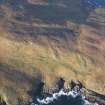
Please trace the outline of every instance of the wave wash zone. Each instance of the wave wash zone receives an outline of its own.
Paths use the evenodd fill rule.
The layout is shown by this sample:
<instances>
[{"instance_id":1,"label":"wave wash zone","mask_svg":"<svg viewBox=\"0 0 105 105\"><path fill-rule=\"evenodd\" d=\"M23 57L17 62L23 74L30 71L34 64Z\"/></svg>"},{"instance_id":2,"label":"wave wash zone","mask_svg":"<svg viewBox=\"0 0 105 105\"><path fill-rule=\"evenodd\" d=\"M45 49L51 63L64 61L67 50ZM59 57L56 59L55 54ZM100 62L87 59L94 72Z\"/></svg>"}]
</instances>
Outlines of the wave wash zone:
<instances>
[{"instance_id":1,"label":"wave wash zone","mask_svg":"<svg viewBox=\"0 0 105 105\"><path fill-rule=\"evenodd\" d=\"M97 103L92 103L85 99L85 96L83 94L83 89L81 89L81 90L77 92L76 90L72 90L67 92L66 90L66 93L63 89L58 92L52 94L52 96L49 96L45 98L39 99L41 98L36 98L36 100L35 100L28 105L100 105Z\"/></svg>"},{"instance_id":2,"label":"wave wash zone","mask_svg":"<svg viewBox=\"0 0 105 105\"><path fill-rule=\"evenodd\" d=\"M83 0L83 1L86 5L91 6L95 8L100 7L98 8L102 7L100 8L105 8L105 0Z\"/></svg>"}]
</instances>

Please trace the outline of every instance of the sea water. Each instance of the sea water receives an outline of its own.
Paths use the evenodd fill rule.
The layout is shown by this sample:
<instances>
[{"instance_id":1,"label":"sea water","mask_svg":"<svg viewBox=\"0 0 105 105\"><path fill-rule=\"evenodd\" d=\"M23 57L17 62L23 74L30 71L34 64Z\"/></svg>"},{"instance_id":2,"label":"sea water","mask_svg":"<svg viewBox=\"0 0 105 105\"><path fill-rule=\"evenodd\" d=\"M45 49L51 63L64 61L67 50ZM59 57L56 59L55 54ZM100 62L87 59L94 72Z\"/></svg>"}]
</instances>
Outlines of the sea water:
<instances>
[{"instance_id":1,"label":"sea water","mask_svg":"<svg viewBox=\"0 0 105 105\"><path fill-rule=\"evenodd\" d=\"M52 96L49 96L45 98L39 99L41 98L36 98L36 100L29 104L32 105L99 105L96 103L92 103L85 99L85 95L84 97L82 90L83 92L82 88L81 90L77 92L78 91L71 90L67 92L66 93L63 89L58 92L52 94Z\"/></svg>"},{"instance_id":2,"label":"sea water","mask_svg":"<svg viewBox=\"0 0 105 105\"><path fill-rule=\"evenodd\" d=\"M105 5L105 0L83 0L85 3L86 4L96 8L99 7L103 7L104 9Z\"/></svg>"}]
</instances>

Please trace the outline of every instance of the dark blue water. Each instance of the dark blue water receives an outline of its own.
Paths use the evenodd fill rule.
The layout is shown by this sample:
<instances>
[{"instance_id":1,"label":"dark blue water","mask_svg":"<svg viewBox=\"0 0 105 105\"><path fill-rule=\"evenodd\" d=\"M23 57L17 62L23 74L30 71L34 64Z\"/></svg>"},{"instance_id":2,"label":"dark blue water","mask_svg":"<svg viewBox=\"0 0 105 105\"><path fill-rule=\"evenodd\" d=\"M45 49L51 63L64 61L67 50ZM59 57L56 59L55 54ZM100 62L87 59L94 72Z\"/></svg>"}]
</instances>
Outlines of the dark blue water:
<instances>
[{"instance_id":1,"label":"dark blue water","mask_svg":"<svg viewBox=\"0 0 105 105\"><path fill-rule=\"evenodd\" d=\"M73 2L70 2L73 0L62 0L66 6L68 8L63 8L62 6L62 8L56 5L52 5L52 3L49 4L51 5L36 5L32 4L34 5L28 3L27 0L0 0L0 4L4 4L8 1L9 6L14 12L19 11L19 12L23 12L23 16L16 16L16 19L20 21L26 21L31 22L32 20L32 18L37 18L43 21L44 22L56 24L60 24L64 23L64 22L69 20L77 23L81 23L85 21L88 15L88 13L84 11L83 12L83 13L79 13L78 11L73 12L69 9L69 5ZM105 0L83 0L81 7L82 9L83 7L87 7L91 8L90 7L94 8L99 7L105 7ZM53 1L55 2L57 1L58 5L61 0L55 0ZM81 8L81 11L82 12L83 8L82 10ZM68 1L68 3L65 2ZM76 0L75 1L76 3Z\"/></svg>"},{"instance_id":2,"label":"dark blue water","mask_svg":"<svg viewBox=\"0 0 105 105\"><path fill-rule=\"evenodd\" d=\"M2 4L6 2L6 0L0 0L0 4Z\"/></svg>"},{"instance_id":3,"label":"dark blue water","mask_svg":"<svg viewBox=\"0 0 105 105\"><path fill-rule=\"evenodd\" d=\"M55 100L52 102L48 104L42 104L38 103L35 105L85 105L84 99L83 101L82 98L79 96L75 98L74 98L70 96L69 97L65 96L62 95L61 97L56 100Z\"/></svg>"},{"instance_id":4,"label":"dark blue water","mask_svg":"<svg viewBox=\"0 0 105 105\"><path fill-rule=\"evenodd\" d=\"M78 93L80 92L71 91L65 92L62 90L57 93L52 94L52 96L40 99L41 98L36 98L36 100L35 100L31 103L28 105L99 105L96 103L92 103L86 100L84 96L82 96L84 95L80 93L82 92Z\"/></svg>"},{"instance_id":5,"label":"dark blue water","mask_svg":"<svg viewBox=\"0 0 105 105\"><path fill-rule=\"evenodd\" d=\"M82 0L89 5L91 5L95 7L105 7L105 0ZM8 0L0 0L0 4L2 4L6 2ZM15 0L16 2L14 3L18 4L18 1L19 1L23 2L24 0ZM13 0L11 0L11 1L12 1ZM27 1L25 1L25 2L26 2Z\"/></svg>"},{"instance_id":6,"label":"dark blue water","mask_svg":"<svg viewBox=\"0 0 105 105\"><path fill-rule=\"evenodd\" d=\"M84 0L85 4L89 6L96 7L94 8L99 7L105 7L105 0Z\"/></svg>"}]
</instances>

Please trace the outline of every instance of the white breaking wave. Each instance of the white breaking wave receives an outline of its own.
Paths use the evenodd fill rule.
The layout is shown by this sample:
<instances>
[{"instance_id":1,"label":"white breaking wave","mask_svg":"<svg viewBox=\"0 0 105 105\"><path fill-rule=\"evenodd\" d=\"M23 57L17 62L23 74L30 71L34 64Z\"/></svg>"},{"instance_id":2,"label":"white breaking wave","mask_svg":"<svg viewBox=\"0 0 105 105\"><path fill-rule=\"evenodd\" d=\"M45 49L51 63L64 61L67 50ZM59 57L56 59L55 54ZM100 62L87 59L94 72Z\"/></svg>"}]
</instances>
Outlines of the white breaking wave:
<instances>
[{"instance_id":1,"label":"white breaking wave","mask_svg":"<svg viewBox=\"0 0 105 105\"><path fill-rule=\"evenodd\" d=\"M72 96L74 98L78 96L76 95L80 95L74 91L65 92L62 90L57 93L55 93L51 96L53 97L45 97L47 98L40 100L42 99L37 98L37 101L41 104L48 104L54 101L55 100L57 100L60 96L64 95L62 96Z\"/></svg>"},{"instance_id":2,"label":"white breaking wave","mask_svg":"<svg viewBox=\"0 0 105 105\"><path fill-rule=\"evenodd\" d=\"M37 102L40 104L31 103L31 105L44 105L42 104L47 105L58 99L60 98L58 97L64 96L68 96L66 97L70 96L74 98L78 97L76 96L81 96L84 102L84 105L99 105L96 103L91 103L85 99L85 96L83 94L83 89L82 89L78 92L73 90L71 91L65 92L63 89L61 90L57 93L55 93L51 96L53 97L47 97L43 99L41 99L37 98Z\"/></svg>"}]
</instances>

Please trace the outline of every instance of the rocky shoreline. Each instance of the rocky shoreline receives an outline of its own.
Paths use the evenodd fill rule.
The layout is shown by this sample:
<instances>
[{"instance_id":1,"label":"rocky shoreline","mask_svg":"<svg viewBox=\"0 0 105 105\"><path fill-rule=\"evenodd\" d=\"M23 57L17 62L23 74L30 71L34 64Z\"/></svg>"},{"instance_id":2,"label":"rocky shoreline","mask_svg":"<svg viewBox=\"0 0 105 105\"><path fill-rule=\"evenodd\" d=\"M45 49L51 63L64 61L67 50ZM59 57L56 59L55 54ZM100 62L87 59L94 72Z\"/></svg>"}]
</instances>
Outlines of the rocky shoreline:
<instances>
[{"instance_id":1,"label":"rocky shoreline","mask_svg":"<svg viewBox=\"0 0 105 105\"><path fill-rule=\"evenodd\" d=\"M66 87L65 89L64 84L65 80L62 78L61 77L57 83L57 88L55 89L49 89L43 90L44 84L43 82L38 85L41 85L37 87L40 87L35 91L37 92L35 97L34 95L33 101L34 100L36 100L36 98L45 99L47 97L51 97L53 94L58 92L62 90L66 93L66 92L73 91L71 90L78 92L76 93L81 92L80 94L84 94L82 95L85 96L85 99L92 103L97 103L99 105L105 105L105 95L102 95L86 88L80 81L75 81L77 82L71 81L70 83L67 89ZM30 103L27 105L32 105Z\"/></svg>"},{"instance_id":2,"label":"rocky shoreline","mask_svg":"<svg viewBox=\"0 0 105 105\"><path fill-rule=\"evenodd\" d=\"M105 95L100 94L95 92L91 90L86 89L86 96L85 94L86 99L90 101L91 102L96 102L100 105L105 105Z\"/></svg>"}]
</instances>

